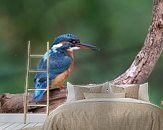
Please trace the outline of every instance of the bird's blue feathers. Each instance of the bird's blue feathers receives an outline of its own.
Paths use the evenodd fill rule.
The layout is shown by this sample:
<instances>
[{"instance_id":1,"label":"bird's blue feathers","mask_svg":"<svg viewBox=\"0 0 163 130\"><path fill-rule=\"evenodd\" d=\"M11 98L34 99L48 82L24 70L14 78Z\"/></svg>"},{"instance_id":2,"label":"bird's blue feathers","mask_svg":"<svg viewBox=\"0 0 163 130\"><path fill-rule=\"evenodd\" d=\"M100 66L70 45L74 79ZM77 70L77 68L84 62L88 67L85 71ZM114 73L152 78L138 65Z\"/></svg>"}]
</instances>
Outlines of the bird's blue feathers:
<instances>
[{"instance_id":1,"label":"bird's blue feathers","mask_svg":"<svg viewBox=\"0 0 163 130\"><path fill-rule=\"evenodd\" d=\"M43 90L35 90L34 93L33 97L31 98L38 101L42 99L43 97L43 95L45 91ZM45 89L47 85L47 81L39 82L39 80L38 78L35 82L35 88Z\"/></svg>"},{"instance_id":2,"label":"bird's blue feathers","mask_svg":"<svg viewBox=\"0 0 163 130\"><path fill-rule=\"evenodd\" d=\"M58 75L62 73L69 68L70 65L72 60L70 56L69 56L65 50L62 50L65 48L61 48L61 50L53 51L52 49L48 52L50 57L50 61L49 74L50 84L51 82L51 80L55 78ZM47 73L45 72L37 72L35 76L35 81L34 79L35 87L36 88L46 88L47 84ZM45 53L45 54L41 60L40 61L37 67L37 70L46 70L47 68L47 56L46 58L47 53ZM38 100L38 101L42 99L44 92L44 90L35 90L33 97L34 100Z\"/></svg>"}]
</instances>

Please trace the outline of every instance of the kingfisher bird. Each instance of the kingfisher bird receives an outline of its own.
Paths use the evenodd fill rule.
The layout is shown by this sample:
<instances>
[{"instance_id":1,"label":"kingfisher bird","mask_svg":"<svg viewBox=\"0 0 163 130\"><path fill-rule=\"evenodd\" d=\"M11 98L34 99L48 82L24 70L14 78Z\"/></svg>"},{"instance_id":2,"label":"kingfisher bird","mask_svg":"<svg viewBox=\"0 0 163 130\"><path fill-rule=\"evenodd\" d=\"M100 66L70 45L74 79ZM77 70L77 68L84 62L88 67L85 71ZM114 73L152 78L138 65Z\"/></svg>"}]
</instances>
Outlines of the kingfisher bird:
<instances>
[{"instance_id":1,"label":"kingfisher bird","mask_svg":"<svg viewBox=\"0 0 163 130\"><path fill-rule=\"evenodd\" d=\"M57 86L63 89L65 80L67 79L71 72L73 68L74 64L74 59L73 50L77 50L81 48L86 49L93 50L97 50L97 47L93 45L84 43L81 43L78 37L73 34L68 33L66 34L62 34L55 38L50 47L49 52L46 52L40 60L40 61L37 66L37 70L46 70L47 68L47 59L49 54L49 87L56 86ZM35 74L34 81L34 85L36 89L43 89L47 87L47 73L45 72L36 72ZM41 101L43 97L45 90L35 90L33 95L32 99L36 101Z\"/></svg>"}]
</instances>

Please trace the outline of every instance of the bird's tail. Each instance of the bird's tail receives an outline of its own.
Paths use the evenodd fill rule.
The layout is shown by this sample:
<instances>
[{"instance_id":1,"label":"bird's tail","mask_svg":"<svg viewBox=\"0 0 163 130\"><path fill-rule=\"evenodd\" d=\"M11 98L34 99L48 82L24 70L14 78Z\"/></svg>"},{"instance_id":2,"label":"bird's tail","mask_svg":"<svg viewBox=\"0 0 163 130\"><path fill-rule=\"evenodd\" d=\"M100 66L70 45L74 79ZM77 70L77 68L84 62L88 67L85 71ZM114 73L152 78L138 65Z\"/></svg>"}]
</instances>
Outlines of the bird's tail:
<instances>
[{"instance_id":1,"label":"bird's tail","mask_svg":"<svg viewBox=\"0 0 163 130\"><path fill-rule=\"evenodd\" d=\"M45 90L40 90L35 90L32 98L33 100L40 101L43 97ZM42 89L46 88L47 84L47 81L45 81L41 83L37 80L36 80L35 84L35 88L37 89L38 88Z\"/></svg>"}]
</instances>

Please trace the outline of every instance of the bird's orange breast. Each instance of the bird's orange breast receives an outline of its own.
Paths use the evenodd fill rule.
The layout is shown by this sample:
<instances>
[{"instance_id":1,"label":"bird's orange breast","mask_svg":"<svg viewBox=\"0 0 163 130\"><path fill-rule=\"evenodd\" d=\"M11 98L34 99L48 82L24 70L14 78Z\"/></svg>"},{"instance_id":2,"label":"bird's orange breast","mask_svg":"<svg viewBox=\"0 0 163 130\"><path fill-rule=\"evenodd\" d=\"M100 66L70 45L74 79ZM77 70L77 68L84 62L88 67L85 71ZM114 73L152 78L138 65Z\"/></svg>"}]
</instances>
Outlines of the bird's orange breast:
<instances>
[{"instance_id":1,"label":"bird's orange breast","mask_svg":"<svg viewBox=\"0 0 163 130\"><path fill-rule=\"evenodd\" d=\"M62 73L56 76L55 79L53 79L51 83L52 83L51 86L57 86L62 87L65 81L68 77L72 71L74 64L74 59L73 52L69 51L67 51L70 56L71 56L72 60L72 61L68 69Z\"/></svg>"}]
</instances>

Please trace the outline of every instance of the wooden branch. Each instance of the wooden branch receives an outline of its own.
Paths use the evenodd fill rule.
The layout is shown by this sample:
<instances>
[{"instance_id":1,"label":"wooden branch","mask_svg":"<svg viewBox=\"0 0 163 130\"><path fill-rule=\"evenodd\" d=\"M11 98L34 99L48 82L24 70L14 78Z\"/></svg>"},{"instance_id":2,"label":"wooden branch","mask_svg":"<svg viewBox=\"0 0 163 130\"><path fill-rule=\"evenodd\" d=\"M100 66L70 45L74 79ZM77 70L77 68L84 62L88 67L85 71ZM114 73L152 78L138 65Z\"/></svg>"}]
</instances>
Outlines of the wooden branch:
<instances>
[{"instance_id":1,"label":"wooden branch","mask_svg":"<svg viewBox=\"0 0 163 130\"><path fill-rule=\"evenodd\" d=\"M23 113L24 108L23 103L23 94L3 94L1 95L0 96L0 113ZM50 91L50 101L49 99L50 104L49 109L50 111L54 110L57 106L62 104L64 103L66 99L67 91L66 89L61 90L59 89L55 89ZM34 113L46 112L46 107L30 107L28 108L29 112L36 112ZM37 102L33 102L31 96L32 98L32 93L29 93L28 99L29 103L32 103L33 104ZM43 95L45 95L42 101L36 104L46 104L46 94Z\"/></svg>"},{"instance_id":2,"label":"wooden branch","mask_svg":"<svg viewBox=\"0 0 163 130\"><path fill-rule=\"evenodd\" d=\"M146 82L148 78L156 64L156 63L160 56L163 50L163 4L162 0L155 0L154 2L153 13L153 17L152 22L149 28L147 36L145 40L144 45L139 53L138 53L133 62L127 71L112 81L115 84L125 84L138 83L142 83Z\"/></svg>"},{"instance_id":3,"label":"wooden branch","mask_svg":"<svg viewBox=\"0 0 163 130\"><path fill-rule=\"evenodd\" d=\"M154 0L154 5L157 5L161 2L163 2L163 0Z\"/></svg>"}]
</instances>

